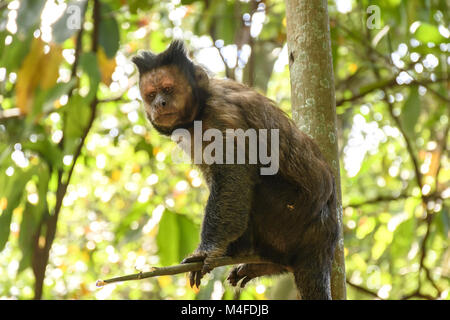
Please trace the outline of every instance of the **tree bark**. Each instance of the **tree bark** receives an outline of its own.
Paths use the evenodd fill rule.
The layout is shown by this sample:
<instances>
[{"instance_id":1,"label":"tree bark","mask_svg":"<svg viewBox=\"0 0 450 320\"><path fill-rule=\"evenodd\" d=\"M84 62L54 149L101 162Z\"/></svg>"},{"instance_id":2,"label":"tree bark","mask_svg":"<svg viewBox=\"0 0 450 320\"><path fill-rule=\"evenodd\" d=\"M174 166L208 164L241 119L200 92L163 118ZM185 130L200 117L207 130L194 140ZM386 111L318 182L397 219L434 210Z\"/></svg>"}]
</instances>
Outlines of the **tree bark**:
<instances>
[{"instance_id":1,"label":"tree bark","mask_svg":"<svg viewBox=\"0 0 450 320\"><path fill-rule=\"evenodd\" d=\"M332 168L336 181L338 205L338 219L341 231L335 253L331 281L332 299L346 299L345 274L345 268L343 248L342 219L342 207L337 139L335 95L330 36L328 13L326 0L286 0L287 36L290 74L291 78L291 98L293 119L300 129L316 141L325 157Z\"/></svg>"}]
</instances>

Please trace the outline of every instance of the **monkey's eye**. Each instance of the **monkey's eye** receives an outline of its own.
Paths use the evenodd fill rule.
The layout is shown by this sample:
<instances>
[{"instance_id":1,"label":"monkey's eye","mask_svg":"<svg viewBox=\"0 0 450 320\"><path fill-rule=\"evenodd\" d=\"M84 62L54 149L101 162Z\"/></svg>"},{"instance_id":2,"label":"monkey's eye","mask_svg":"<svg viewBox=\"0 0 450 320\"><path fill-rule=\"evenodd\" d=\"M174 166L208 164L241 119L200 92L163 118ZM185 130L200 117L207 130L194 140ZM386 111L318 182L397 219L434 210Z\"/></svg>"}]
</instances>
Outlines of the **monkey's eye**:
<instances>
[{"instance_id":1,"label":"monkey's eye","mask_svg":"<svg viewBox=\"0 0 450 320\"><path fill-rule=\"evenodd\" d=\"M146 95L146 96L148 100L153 100L155 97L156 96L156 92L151 92Z\"/></svg>"},{"instance_id":2,"label":"monkey's eye","mask_svg":"<svg viewBox=\"0 0 450 320\"><path fill-rule=\"evenodd\" d=\"M164 86L163 91L165 94L169 94L173 92L173 87L165 87Z\"/></svg>"}]
</instances>

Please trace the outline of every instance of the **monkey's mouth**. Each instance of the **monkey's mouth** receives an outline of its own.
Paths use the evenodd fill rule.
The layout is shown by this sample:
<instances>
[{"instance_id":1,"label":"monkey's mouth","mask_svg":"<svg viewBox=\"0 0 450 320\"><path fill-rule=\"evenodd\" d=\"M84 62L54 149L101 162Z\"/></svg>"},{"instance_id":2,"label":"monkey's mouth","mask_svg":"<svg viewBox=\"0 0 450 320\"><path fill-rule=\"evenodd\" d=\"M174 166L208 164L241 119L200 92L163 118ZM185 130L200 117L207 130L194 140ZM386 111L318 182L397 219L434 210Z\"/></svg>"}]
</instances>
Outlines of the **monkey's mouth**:
<instances>
[{"instance_id":1,"label":"monkey's mouth","mask_svg":"<svg viewBox=\"0 0 450 320\"><path fill-rule=\"evenodd\" d=\"M158 118L165 118L170 117L176 115L176 112L168 112L164 113L159 113L155 116Z\"/></svg>"},{"instance_id":2,"label":"monkey's mouth","mask_svg":"<svg viewBox=\"0 0 450 320\"><path fill-rule=\"evenodd\" d=\"M158 113L158 116L167 116L176 114L176 112L169 112L165 113Z\"/></svg>"}]
</instances>

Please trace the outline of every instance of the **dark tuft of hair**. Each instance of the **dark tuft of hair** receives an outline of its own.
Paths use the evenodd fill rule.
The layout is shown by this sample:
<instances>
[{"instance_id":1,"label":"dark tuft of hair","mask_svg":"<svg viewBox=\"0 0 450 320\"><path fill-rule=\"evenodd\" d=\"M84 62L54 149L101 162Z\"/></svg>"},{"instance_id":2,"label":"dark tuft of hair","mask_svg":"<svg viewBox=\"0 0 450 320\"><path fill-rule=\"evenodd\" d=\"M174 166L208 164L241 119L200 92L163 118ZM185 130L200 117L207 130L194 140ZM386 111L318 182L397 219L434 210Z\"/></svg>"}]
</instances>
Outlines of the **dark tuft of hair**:
<instances>
[{"instance_id":1,"label":"dark tuft of hair","mask_svg":"<svg viewBox=\"0 0 450 320\"><path fill-rule=\"evenodd\" d=\"M136 65L140 74L142 74L150 70L147 70L150 66L154 60L156 56L152 53L148 51L142 51L140 55L132 57L132 62Z\"/></svg>"},{"instance_id":2,"label":"dark tuft of hair","mask_svg":"<svg viewBox=\"0 0 450 320\"><path fill-rule=\"evenodd\" d=\"M139 71L140 75L162 66L169 65L175 65L180 68L181 71L185 73L187 77L189 73L193 74L194 66L191 60L187 56L186 50L183 41L179 40L174 40L170 45L165 51L161 53L156 55L148 51L143 51L138 55L132 58L132 62L136 65Z\"/></svg>"}]
</instances>

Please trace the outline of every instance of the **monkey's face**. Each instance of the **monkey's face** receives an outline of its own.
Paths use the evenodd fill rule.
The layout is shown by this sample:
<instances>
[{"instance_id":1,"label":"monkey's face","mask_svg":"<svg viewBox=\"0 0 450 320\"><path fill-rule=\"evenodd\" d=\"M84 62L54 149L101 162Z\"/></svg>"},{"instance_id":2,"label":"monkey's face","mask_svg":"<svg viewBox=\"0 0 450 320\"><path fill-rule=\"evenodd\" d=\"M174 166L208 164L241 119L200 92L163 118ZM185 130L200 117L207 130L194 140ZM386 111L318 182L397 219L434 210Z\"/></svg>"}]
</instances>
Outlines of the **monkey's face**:
<instances>
[{"instance_id":1,"label":"monkey's face","mask_svg":"<svg viewBox=\"0 0 450 320\"><path fill-rule=\"evenodd\" d=\"M140 81L140 92L143 99L146 114L150 121L156 126L169 129L174 127L191 119L193 105L192 89L186 78L174 64L168 66L163 66L148 72L142 75Z\"/></svg>"}]
</instances>

